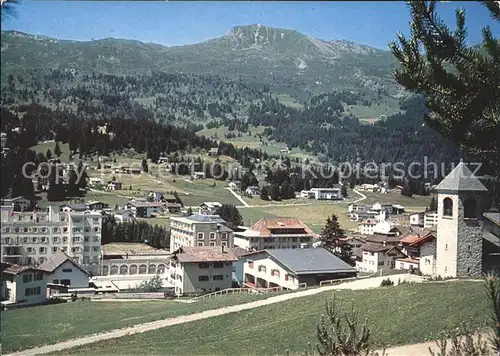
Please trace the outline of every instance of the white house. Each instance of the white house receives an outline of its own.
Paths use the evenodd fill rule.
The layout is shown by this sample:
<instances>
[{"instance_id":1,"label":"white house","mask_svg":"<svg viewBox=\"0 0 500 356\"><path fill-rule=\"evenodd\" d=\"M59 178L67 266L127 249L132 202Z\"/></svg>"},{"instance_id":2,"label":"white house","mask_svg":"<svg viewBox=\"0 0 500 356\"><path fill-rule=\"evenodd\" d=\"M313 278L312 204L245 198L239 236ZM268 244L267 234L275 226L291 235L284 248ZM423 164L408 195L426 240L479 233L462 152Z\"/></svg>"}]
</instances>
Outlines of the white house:
<instances>
[{"instance_id":1,"label":"white house","mask_svg":"<svg viewBox=\"0 0 500 356\"><path fill-rule=\"evenodd\" d=\"M437 225L438 221L438 214L435 212L426 212L424 216L424 228L432 228L432 227Z\"/></svg>"},{"instance_id":2,"label":"white house","mask_svg":"<svg viewBox=\"0 0 500 356\"><path fill-rule=\"evenodd\" d=\"M245 191L245 193L249 195L256 196L260 195L260 192L259 187L255 186L249 186Z\"/></svg>"},{"instance_id":3,"label":"white house","mask_svg":"<svg viewBox=\"0 0 500 356\"><path fill-rule=\"evenodd\" d=\"M116 221L119 222L123 223L124 222L131 222L133 219L133 214L131 210L118 210L113 212L112 213L112 214Z\"/></svg>"},{"instance_id":4,"label":"white house","mask_svg":"<svg viewBox=\"0 0 500 356\"><path fill-rule=\"evenodd\" d=\"M294 290L303 287L318 285L321 281L352 277L356 276L356 269L323 248L319 247L318 248L296 249L274 249L258 251L240 256L245 259L243 268L244 278L243 285L252 288L280 288Z\"/></svg>"},{"instance_id":5,"label":"white house","mask_svg":"<svg viewBox=\"0 0 500 356\"><path fill-rule=\"evenodd\" d=\"M231 288L233 280L233 263L239 260L232 251L223 246L206 247L182 247L175 251L173 256L170 261L168 281L174 286L176 295L197 294L201 294Z\"/></svg>"},{"instance_id":6,"label":"white house","mask_svg":"<svg viewBox=\"0 0 500 356\"><path fill-rule=\"evenodd\" d=\"M424 227L424 222L425 212L419 212L421 213L416 213L412 214L409 216L410 220L410 226Z\"/></svg>"},{"instance_id":7,"label":"white house","mask_svg":"<svg viewBox=\"0 0 500 356\"><path fill-rule=\"evenodd\" d=\"M199 205L199 214L208 215L214 215L218 209L219 208L223 205L222 204L218 202L203 202L203 203Z\"/></svg>"},{"instance_id":8,"label":"white house","mask_svg":"<svg viewBox=\"0 0 500 356\"><path fill-rule=\"evenodd\" d=\"M372 219L368 219L364 221L362 221L359 225L359 232L364 235L372 235L374 232L374 228L377 224L377 221Z\"/></svg>"},{"instance_id":9,"label":"white house","mask_svg":"<svg viewBox=\"0 0 500 356\"><path fill-rule=\"evenodd\" d=\"M31 266L21 266L2 262L0 270L0 296L2 306L23 306L40 304L46 302L47 298L47 284L48 274L47 272Z\"/></svg>"},{"instance_id":10,"label":"white house","mask_svg":"<svg viewBox=\"0 0 500 356\"><path fill-rule=\"evenodd\" d=\"M135 217L147 218L151 218L153 214L157 214L162 213L165 209L165 204L162 202L155 202L129 201L123 208L131 211Z\"/></svg>"},{"instance_id":11,"label":"white house","mask_svg":"<svg viewBox=\"0 0 500 356\"><path fill-rule=\"evenodd\" d=\"M395 267L395 259L406 257L399 249L398 247L389 245L384 242L382 243L366 242L361 246L362 254L362 260L356 262L356 269L361 272L373 273L383 268L389 269Z\"/></svg>"},{"instance_id":12,"label":"white house","mask_svg":"<svg viewBox=\"0 0 500 356\"><path fill-rule=\"evenodd\" d=\"M319 200L339 200L343 199L342 193L342 189L340 187L336 187L334 188L311 188L310 190L314 195L314 199Z\"/></svg>"},{"instance_id":13,"label":"white house","mask_svg":"<svg viewBox=\"0 0 500 356\"><path fill-rule=\"evenodd\" d=\"M59 251L50 259L46 261L37 268L48 273L49 275L49 282L55 284L60 284L68 286L72 288L86 288L89 284L89 273L85 270L77 263L69 257L66 253Z\"/></svg>"},{"instance_id":14,"label":"white house","mask_svg":"<svg viewBox=\"0 0 500 356\"><path fill-rule=\"evenodd\" d=\"M395 224L391 222L386 220L383 220L378 222L377 223L373 228L373 233L375 234L388 235L392 233L393 231L394 226L395 228Z\"/></svg>"}]
</instances>

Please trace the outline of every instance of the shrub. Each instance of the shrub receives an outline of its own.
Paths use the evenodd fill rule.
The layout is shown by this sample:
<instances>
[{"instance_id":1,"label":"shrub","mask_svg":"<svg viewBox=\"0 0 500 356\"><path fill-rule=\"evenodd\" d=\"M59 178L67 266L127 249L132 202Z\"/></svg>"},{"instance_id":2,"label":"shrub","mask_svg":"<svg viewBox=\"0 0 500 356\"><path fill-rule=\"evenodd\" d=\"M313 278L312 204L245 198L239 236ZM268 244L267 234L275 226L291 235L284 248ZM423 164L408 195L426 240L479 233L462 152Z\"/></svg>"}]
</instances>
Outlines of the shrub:
<instances>
[{"instance_id":1,"label":"shrub","mask_svg":"<svg viewBox=\"0 0 500 356\"><path fill-rule=\"evenodd\" d=\"M382 287L389 286L393 286L394 284L394 282L388 278L383 280L382 281L380 286Z\"/></svg>"}]
</instances>

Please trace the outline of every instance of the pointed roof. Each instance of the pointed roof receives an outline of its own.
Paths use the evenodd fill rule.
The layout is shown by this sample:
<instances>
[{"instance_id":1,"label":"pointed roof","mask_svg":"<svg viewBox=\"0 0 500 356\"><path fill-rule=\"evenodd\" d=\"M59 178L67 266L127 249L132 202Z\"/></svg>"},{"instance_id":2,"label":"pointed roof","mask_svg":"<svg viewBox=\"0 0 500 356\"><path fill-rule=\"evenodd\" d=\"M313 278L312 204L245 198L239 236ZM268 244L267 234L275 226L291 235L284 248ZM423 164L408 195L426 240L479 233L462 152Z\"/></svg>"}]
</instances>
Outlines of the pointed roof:
<instances>
[{"instance_id":1,"label":"pointed roof","mask_svg":"<svg viewBox=\"0 0 500 356\"><path fill-rule=\"evenodd\" d=\"M488 190L470 170L463 162L460 162L438 185L435 189L437 192L450 191L448 192L471 191L478 191L487 192Z\"/></svg>"},{"instance_id":2,"label":"pointed roof","mask_svg":"<svg viewBox=\"0 0 500 356\"><path fill-rule=\"evenodd\" d=\"M46 261L39 266L38 265L38 269L51 273L61 265L65 262L69 260L73 265L81 270L86 274L88 274L88 272L77 263L69 256L64 252L63 251L59 251L55 254L54 254L52 258Z\"/></svg>"}]
</instances>

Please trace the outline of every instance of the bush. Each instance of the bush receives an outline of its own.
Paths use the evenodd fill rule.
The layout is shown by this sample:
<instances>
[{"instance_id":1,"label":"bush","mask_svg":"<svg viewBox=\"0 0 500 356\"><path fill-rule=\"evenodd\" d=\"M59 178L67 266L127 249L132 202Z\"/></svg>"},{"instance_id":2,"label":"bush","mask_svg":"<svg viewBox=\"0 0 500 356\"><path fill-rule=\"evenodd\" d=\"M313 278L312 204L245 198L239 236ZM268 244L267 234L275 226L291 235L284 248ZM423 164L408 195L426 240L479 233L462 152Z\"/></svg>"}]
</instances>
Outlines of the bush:
<instances>
[{"instance_id":1,"label":"bush","mask_svg":"<svg viewBox=\"0 0 500 356\"><path fill-rule=\"evenodd\" d=\"M394 284L394 282L388 278L383 280L382 281L380 286L382 287L389 286L393 286Z\"/></svg>"}]
</instances>

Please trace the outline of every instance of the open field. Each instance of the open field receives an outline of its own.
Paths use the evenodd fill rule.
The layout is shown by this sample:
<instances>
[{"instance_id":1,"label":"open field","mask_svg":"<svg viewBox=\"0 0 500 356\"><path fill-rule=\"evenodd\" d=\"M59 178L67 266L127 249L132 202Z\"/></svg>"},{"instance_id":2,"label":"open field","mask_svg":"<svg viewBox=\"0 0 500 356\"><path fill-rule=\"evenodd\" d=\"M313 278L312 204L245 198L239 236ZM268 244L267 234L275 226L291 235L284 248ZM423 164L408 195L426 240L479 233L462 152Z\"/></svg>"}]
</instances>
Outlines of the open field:
<instances>
[{"instance_id":1,"label":"open field","mask_svg":"<svg viewBox=\"0 0 500 356\"><path fill-rule=\"evenodd\" d=\"M345 105L346 110L351 112L353 116L357 118L361 121L372 123L378 121L379 117L383 115L389 116L395 114L400 111L399 104L397 100L393 99L388 99L387 103L375 104L370 105L372 106L356 105Z\"/></svg>"},{"instance_id":2,"label":"open field","mask_svg":"<svg viewBox=\"0 0 500 356\"><path fill-rule=\"evenodd\" d=\"M153 355L231 355L235 354L256 355L284 355L288 351L293 354L299 354L306 350L309 342L316 344L316 326L325 307L325 300L332 296L331 291L315 295L289 300L266 306L173 326L166 328L79 347L60 352L61 355L91 355L95 354L110 355ZM438 339L441 331L452 334L462 322L469 322L472 328L479 329L489 323L489 304L479 283L462 281L454 282L410 285L354 291L337 291L335 295L346 301L343 306L346 311L349 307L352 300L360 312L362 321L366 316L372 332L372 341L375 347L400 345Z\"/></svg>"},{"instance_id":3,"label":"open field","mask_svg":"<svg viewBox=\"0 0 500 356\"><path fill-rule=\"evenodd\" d=\"M207 310L268 298L275 294L234 294L190 304L173 301L110 302L76 302L5 311L1 313L2 335L2 349L4 353L83 336L161 319L196 313Z\"/></svg>"},{"instance_id":4,"label":"open field","mask_svg":"<svg viewBox=\"0 0 500 356\"><path fill-rule=\"evenodd\" d=\"M319 233L324 226L327 218L333 214L336 214L339 220L341 227L345 229L357 229L357 224L349 219L346 214L347 206L341 203L331 203L329 204L317 204L294 206L285 206L281 205L257 207L243 208L239 209L240 212L244 220L244 224L248 226L257 221L263 217L273 217L277 216L292 217L298 218L308 225L315 232Z\"/></svg>"},{"instance_id":5,"label":"open field","mask_svg":"<svg viewBox=\"0 0 500 356\"><path fill-rule=\"evenodd\" d=\"M404 206L406 211L417 212L424 211L427 206L429 206L432 196L419 196L415 195L412 197L408 197L404 196L397 192L392 192L387 194L383 194L367 192L360 192L366 195L367 199L362 201L361 204L372 204L376 202L382 203L386 203L399 204Z\"/></svg>"}]
</instances>

